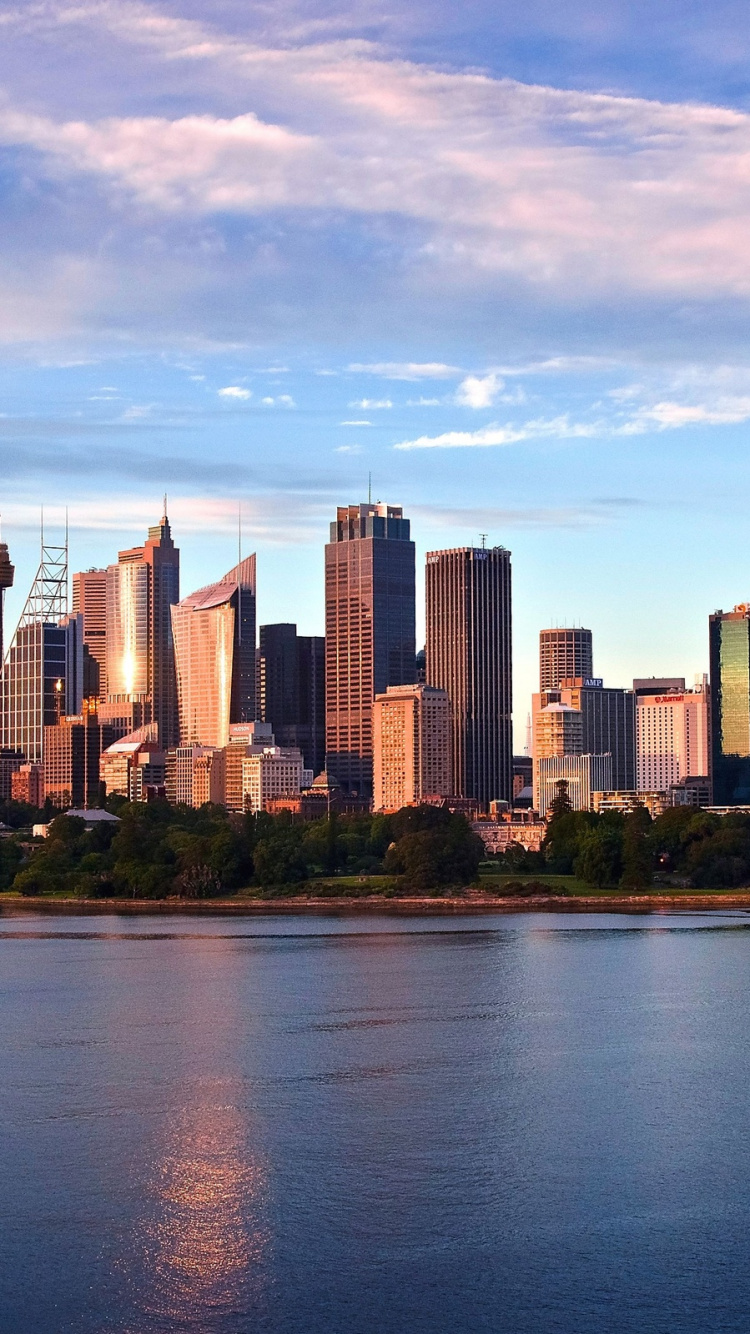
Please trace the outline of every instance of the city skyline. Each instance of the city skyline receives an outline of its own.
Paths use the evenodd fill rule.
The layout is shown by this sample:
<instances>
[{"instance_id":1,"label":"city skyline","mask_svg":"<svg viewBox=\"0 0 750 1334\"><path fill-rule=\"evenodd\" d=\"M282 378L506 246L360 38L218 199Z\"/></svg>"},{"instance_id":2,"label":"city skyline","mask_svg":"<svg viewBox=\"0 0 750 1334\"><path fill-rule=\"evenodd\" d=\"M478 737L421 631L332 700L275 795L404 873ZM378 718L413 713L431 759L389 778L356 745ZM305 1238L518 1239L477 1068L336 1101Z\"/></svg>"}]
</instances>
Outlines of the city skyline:
<instances>
[{"instance_id":1,"label":"city skyline","mask_svg":"<svg viewBox=\"0 0 750 1334\"><path fill-rule=\"evenodd\" d=\"M593 629L601 646L597 671L616 685L633 679L647 654L656 674L708 670L703 614L748 597L743 499L750 476L745 439L750 413L746 231L750 198L742 167L749 128L735 3L680 6L669 21L642 0L606 0L594 18L579 0L558 11L475 0L464 18L443 2L394 3L385 16L366 0L340 12L290 0L273 7L161 3L68 6L55 0L41 7L4 7L0 76L7 94L0 132L7 153L0 359L0 512L20 571L35 560L39 503L62 525L61 500L67 496L85 570L149 522L154 496L166 488L183 541L186 588L200 587L233 565L238 500L248 541L266 570L259 620L284 616L306 634L318 634L316 546L333 504L368 494L400 504L413 520L418 552L488 541L512 549L517 572L516 695L531 693L537 628L576 620ZM9 621L21 610L20 575L5 598ZM699 529L703 554L684 578Z\"/></svg>"}]
</instances>

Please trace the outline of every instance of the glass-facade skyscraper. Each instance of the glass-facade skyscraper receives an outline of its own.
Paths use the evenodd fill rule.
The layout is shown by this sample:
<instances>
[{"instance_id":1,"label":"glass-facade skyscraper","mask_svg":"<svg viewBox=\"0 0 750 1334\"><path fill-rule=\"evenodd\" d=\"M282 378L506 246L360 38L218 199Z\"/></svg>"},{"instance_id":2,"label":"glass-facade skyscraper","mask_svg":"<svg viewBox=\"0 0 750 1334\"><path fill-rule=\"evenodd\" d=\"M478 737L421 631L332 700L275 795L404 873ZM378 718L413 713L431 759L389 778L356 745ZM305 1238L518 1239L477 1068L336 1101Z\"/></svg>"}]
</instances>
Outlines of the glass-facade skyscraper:
<instances>
[{"instance_id":1,"label":"glass-facade skyscraper","mask_svg":"<svg viewBox=\"0 0 750 1334\"><path fill-rule=\"evenodd\" d=\"M119 552L118 564L107 567L106 669L108 702L138 701L144 704L149 721L157 722L160 745L165 748L178 744L179 728L171 607L179 601L179 551L173 543L166 508L160 523L149 528L147 539L143 546Z\"/></svg>"},{"instance_id":2,"label":"glass-facade skyscraper","mask_svg":"<svg viewBox=\"0 0 750 1334\"><path fill-rule=\"evenodd\" d=\"M178 695L180 743L216 747L228 745L230 724L253 722L255 715L256 599L256 557L252 555L244 559L218 582L193 593L171 608Z\"/></svg>"},{"instance_id":3,"label":"glass-facade skyscraper","mask_svg":"<svg viewBox=\"0 0 750 1334\"><path fill-rule=\"evenodd\" d=\"M257 683L257 711L259 719L270 724L277 744L286 747L297 747L302 751L305 767L317 774L325 767L325 639L321 636L298 636L295 623L279 623L260 626Z\"/></svg>"},{"instance_id":4,"label":"glass-facade skyscraper","mask_svg":"<svg viewBox=\"0 0 750 1334\"><path fill-rule=\"evenodd\" d=\"M428 684L446 690L451 702L453 719L453 756L455 795L473 799L486 806L493 799L512 801L512 659L511 636L511 554L501 546L490 549L465 548L428 552L426 568L427 639L426 648L426 674Z\"/></svg>"},{"instance_id":5,"label":"glass-facade skyscraper","mask_svg":"<svg viewBox=\"0 0 750 1334\"><path fill-rule=\"evenodd\" d=\"M372 708L374 698L389 686L416 682L415 607L415 548L410 535L410 524L400 507L368 503L339 508L325 549L326 659L326 767L345 791L372 796L373 764Z\"/></svg>"},{"instance_id":6,"label":"glass-facade skyscraper","mask_svg":"<svg viewBox=\"0 0 750 1334\"><path fill-rule=\"evenodd\" d=\"M711 757L713 785L713 800L717 805L750 804L750 604L738 604L731 613L718 611L709 617L710 677L711 704L710 709Z\"/></svg>"}]
</instances>

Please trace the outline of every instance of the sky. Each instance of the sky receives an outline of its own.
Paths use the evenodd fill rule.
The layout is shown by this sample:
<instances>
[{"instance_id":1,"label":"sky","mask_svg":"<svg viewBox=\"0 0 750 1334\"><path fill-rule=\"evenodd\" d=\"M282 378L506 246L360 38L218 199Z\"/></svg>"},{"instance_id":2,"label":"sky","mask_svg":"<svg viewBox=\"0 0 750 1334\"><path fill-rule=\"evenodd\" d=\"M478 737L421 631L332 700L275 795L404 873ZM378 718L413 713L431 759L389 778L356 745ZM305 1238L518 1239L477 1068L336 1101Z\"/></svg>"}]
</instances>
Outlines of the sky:
<instances>
[{"instance_id":1,"label":"sky","mask_svg":"<svg viewBox=\"0 0 750 1334\"><path fill-rule=\"evenodd\" d=\"M336 506L372 498L403 505L417 543L420 644L422 640L424 551L485 541L513 552L516 746L522 746L541 627L574 623L593 629L595 672L613 686L647 675L686 675L707 671L707 615L750 598L747 540L750 400L750 16L736 0L526 0L417 0L339 5L318 0L0 4L0 514L17 573L6 603L6 625L19 614L38 562L40 506L50 540L70 516L71 570L108 563L159 519L165 490L186 593L220 576L236 562L239 512L244 552L257 550L260 621L296 620L302 633L323 633L323 546Z\"/></svg>"}]
</instances>

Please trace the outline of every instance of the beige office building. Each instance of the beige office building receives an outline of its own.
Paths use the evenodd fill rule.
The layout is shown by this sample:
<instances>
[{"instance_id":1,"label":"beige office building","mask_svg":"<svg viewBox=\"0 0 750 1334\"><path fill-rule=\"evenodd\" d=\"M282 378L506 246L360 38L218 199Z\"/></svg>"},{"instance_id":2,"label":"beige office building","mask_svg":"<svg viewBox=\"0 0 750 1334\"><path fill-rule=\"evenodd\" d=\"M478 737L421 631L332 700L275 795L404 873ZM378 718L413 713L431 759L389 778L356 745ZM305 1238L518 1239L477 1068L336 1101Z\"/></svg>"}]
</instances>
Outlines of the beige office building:
<instances>
[{"instance_id":1,"label":"beige office building","mask_svg":"<svg viewBox=\"0 0 750 1334\"><path fill-rule=\"evenodd\" d=\"M439 688L419 684L390 687L375 698L373 710L374 780L374 806L375 810L396 811L407 805L417 804L428 796L452 796L453 771L452 762L452 719L450 702L447 692Z\"/></svg>"},{"instance_id":2,"label":"beige office building","mask_svg":"<svg viewBox=\"0 0 750 1334\"><path fill-rule=\"evenodd\" d=\"M539 761L554 757L577 756L583 753L583 723L581 711L564 704L556 702L539 707L540 696L533 696L533 805L536 810L541 810Z\"/></svg>"},{"instance_id":3,"label":"beige office building","mask_svg":"<svg viewBox=\"0 0 750 1334\"><path fill-rule=\"evenodd\" d=\"M637 702L636 721L637 790L665 792L688 777L708 776L710 772L709 760L708 683L704 676L694 690L639 696Z\"/></svg>"},{"instance_id":4,"label":"beige office building","mask_svg":"<svg viewBox=\"0 0 750 1334\"><path fill-rule=\"evenodd\" d=\"M255 813L263 810L267 801L288 796L298 796L302 784L303 760L301 751L296 748L284 748L271 745L267 746L249 746L242 762L242 785L243 809Z\"/></svg>"},{"instance_id":5,"label":"beige office building","mask_svg":"<svg viewBox=\"0 0 750 1334\"><path fill-rule=\"evenodd\" d=\"M183 804L198 808L207 803L224 804L226 796L226 753L224 749L198 746L180 746L169 752L166 758L166 796L170 804Z\"/></svg>"}]
</instances>

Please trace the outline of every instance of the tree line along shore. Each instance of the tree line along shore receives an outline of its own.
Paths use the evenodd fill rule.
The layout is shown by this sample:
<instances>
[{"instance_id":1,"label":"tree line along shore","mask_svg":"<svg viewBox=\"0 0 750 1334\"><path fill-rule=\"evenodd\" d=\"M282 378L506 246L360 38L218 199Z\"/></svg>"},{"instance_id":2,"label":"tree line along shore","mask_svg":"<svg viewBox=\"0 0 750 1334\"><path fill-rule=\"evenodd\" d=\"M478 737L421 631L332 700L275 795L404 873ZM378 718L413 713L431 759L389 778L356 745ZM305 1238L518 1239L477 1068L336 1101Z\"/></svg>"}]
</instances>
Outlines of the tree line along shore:
<instances>
[{"instance_id":1,"label":"tree line along shore","mask_svg":"<svg viewBox=\"0 0 750 1334\"><path fill-rule=\"evenodd\" d=\"M477 896L529 900L600 896L696 896L698 892L750 890L750 815L719 816L688 808L674 808L652 821L646 809L638 806L630 814L573 812L563 786L555 800L542 849L534 854L512 844L504 854L487 859L481 841L463 816L432 806L407 807L395 814L338 815L307 822L282 814L235 815L220 806L171 806L163 801L133 805L115 797L107 808L117 819L86 827L84 820L63 813L53 816L44 839L31 838L31 822L41 814L16 803L0 804L0 822L10 828L0 839L0 892L25 899L57 899L194 902L235 898L247 901L310 898L350 900L421 898L477 900Z\"/></svg>"}]
</instances>

